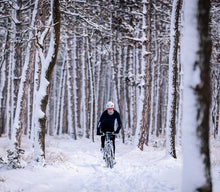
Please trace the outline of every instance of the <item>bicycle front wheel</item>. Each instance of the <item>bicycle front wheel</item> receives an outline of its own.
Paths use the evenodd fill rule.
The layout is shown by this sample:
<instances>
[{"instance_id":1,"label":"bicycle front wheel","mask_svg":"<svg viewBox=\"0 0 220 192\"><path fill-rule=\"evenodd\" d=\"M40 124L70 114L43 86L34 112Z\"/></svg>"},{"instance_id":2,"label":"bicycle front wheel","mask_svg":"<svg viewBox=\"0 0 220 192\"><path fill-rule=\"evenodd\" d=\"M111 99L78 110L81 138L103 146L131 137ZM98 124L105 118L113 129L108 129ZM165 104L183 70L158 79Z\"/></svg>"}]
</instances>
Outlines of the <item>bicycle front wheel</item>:
<instances>
[{"instance_id":1,"label":"bicycle front wheel","mask_svg":"<svg viewBox=\"0 0 220 192\"><path fill-rule=\"evenodd\" d=\"M112 168L113 168L114 164L114 159L113 148L111 144L110 143L107 147L106 160L105 158L106 162L106 166Z\"/></svg>"}]
</instances>

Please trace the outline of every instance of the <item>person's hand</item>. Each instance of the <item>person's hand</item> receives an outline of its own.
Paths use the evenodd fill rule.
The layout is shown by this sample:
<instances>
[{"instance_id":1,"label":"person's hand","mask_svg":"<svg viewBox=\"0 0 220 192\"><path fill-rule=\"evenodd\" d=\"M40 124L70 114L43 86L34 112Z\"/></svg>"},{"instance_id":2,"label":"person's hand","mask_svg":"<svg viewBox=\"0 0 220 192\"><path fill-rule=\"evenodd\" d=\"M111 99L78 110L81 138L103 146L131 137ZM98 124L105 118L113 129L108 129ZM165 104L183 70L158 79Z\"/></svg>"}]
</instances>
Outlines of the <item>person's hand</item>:
<instances>
[{"instance_id":1,"label":"person's hand","mask_svg":"<svg viewBox=\"0 0 220 192\"><path fill-rule=\"evenodd\" d=\"M118 134L119 132L119 130L114 131L115 134Z\"/></svg>"},{"instance_id":2,"label":"person's hand","mask_svg":"<svg viewBox=\"0 0 220 192\"><path fill-rule=\"evenodd\" d=\"M97 131L97 135L101 135L101 132L99 131Z\"/></svg>"}]
</instances>

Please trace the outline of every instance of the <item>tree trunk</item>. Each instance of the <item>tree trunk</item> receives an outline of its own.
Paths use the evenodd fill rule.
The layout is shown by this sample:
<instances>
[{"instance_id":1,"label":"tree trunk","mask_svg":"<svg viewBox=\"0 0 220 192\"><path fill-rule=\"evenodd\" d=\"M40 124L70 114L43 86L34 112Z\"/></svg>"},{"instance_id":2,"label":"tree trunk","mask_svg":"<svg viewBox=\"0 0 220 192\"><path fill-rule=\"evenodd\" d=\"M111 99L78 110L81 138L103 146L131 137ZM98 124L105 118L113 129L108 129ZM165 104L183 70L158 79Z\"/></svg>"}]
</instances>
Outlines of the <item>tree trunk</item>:
<instances>
[{"instance_id":1,"label":"tree trunk","mask_svg":"<svg viewBox=\"0 0 220 192\"><path fill-rule=\"evenodd\" d=\"M56 62L58 52L60 33L60 13L59 0L54 0L52 4L52 29L51 34L50 45L46 59L44 58L44 54L42 49L38 46L39 55L40 53L40 58L42 65L42 69L41 73L40 84L37 92L35 97L38 99L39 103L37 103L36 108L35 110L39 111L43 112L38 114L40 115L36 118L35 126L36 124L35 146L35 151L34 160L39 162L44 161L45 157L45 144L46 122L46 109L48 101L48 98L50 90L50 83L54 66ZM40 45L44 44L43 43L43 40L41 40ZM47 82L44 81L46 80Z\"/></svg>"},{"instance_id":2,"label":"tree trunk","mask_svg":"<svg viewBox=\"0 0 220 192\"><path fill-rule=\"evenodd\" d=\"M141 51L145 52L142 54L144 54L142 59L145 59L145 83L145 98L143 111L142 118L143 116L143 121L141 129L141 133L138 146L141 149L139 150L143 150L143 146L145 142L146 146L148 143L149 131L150 117L151 105L150 107L151 101L151 57L151 53L150 55L151 47L151 0L148 1L147 10L147 26L146 39L143 43L144 49Z\"/></svg>"},{"instance_id":3,"label":"tree trunk","mask_svg":"<svg viewBox=\"0 0 220 192\"><path fill-rule=\"evenodd\" d=\"M184 103L183 126L183 191L191 192L195 191L204 192L212 192L212 186L210 168L209 134L210 127L209 124L209 117L211 93L210 84L210 66L211 44L209 37L209 18L210 0L196 0L194 1L185 1L185 8L184 12L185 16L183 43L182 61L184 65Z\"/></svg>"},{"instance_id":4,"label":"tree trunk","mask_svg":"<svg viewBox=\"0 0 220 192\"><path fill-rule=\"evenodd\" d=\"M169 64L169 82L168 101L167 116L167 120L166 127L167 125L166 132L167 137L166 140L166 144L167 154L169 154L174 158L176 158L175 142L176 130L177 129L176 125L176 121L177 95L177 80L178 72L177 74L178 68L177 70L178 62L178 50L180 33L179 30L179 20L182 3L182 0L174 0L173 3L171 22L171 36Z\"/></svg>"},{"instance_id":5,"label":"tree trunk","mask_svg":"<svg viewBox=\"0 0 220 192\"><path fill-rule=\"evenodd\" d=\"M23 132L23 124L25 123L27 108L27 104L29 89L29 87L32 75L33 69L33 62L30 63L31 49L32 43L30 40L27 46L25 62L22 70L18 92L17 97L17 102L15 110L15 115L13 127L12 141L13 141L15 146L15 150L21 147L21 139ZM31 25L32 26L34 26L34 23L36 18L36 14L33 14ZM38 5L38 1L36 1L34 9L36 10ZM30 31L29 34L29 38L33 37L32 31ZM21 54L19 52L19 58Z\"/></svg>"}]
</instances>

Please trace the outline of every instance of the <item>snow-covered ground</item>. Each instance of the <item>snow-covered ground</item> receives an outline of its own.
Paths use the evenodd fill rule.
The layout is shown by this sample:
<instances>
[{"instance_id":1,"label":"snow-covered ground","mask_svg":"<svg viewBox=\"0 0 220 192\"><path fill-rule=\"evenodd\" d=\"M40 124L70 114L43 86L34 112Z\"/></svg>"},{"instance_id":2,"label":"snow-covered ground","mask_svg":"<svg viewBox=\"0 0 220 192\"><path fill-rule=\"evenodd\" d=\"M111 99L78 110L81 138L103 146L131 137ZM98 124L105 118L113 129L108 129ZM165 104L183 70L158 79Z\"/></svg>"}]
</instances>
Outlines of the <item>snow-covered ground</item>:
<instances>
[{"instance_id":1,"label":"snow-covered ground","mask_svg":"<svg viewBox=\"0 0 220 192\"><path fill-rule=\"evenodd\" d=\"M0 170L0 191L3 192L104 192L134 192L181 192L182 170L182 160L181 153L178 149L178 159L173 159L165 157L165 150L161 148L156 148L151 146L145 147L143 153L132 144L123 144L116 138L116 166L112 169L106 168L100 150L100 146L99 137L96 137L96 141L94 144L87 139L80 139L75 141L67 136L59 137L47 137L46 161L47 165L44 167L34 165L31 161L33 154L29 147L30 145L27 138L23 138L23 147L26 151L24 155L24 161L27 162L25 169L9 170L2 168ZM213 143L212 158L213 192L218 192L220 188L220 155L218 155L220 147L220 142ZM4 137L0 139L0 154L4 159L8 148L8 140Z\"/></svg>"}]
</instances>

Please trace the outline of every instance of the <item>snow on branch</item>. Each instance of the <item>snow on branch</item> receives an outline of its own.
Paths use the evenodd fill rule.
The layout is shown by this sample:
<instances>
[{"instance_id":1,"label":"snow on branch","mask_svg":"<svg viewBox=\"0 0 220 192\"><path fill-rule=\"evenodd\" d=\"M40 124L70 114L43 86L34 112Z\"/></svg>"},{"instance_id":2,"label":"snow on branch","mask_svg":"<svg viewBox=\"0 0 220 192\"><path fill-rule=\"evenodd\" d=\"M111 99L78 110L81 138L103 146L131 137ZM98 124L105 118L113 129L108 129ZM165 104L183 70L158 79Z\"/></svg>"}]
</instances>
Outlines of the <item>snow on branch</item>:
<instances>
[{"instance_id":1,"label":"snow on branch","mask_svg":"<svg viewBox=\"0 0 220 192\"><path fill-rule=\"evenodd\" d=\"M61 12L64 13L68 15L76 17L77 19L81 19L82 20L91 26L95 29L101 32L104 32L110 34L108 35L113 35L110 33L108 33L112 30L110 29L109 29L101 25L91 21L92 20L86 19L88 18L81 13L75 13L64 11Z\"/></svg>"}]
</instances>

